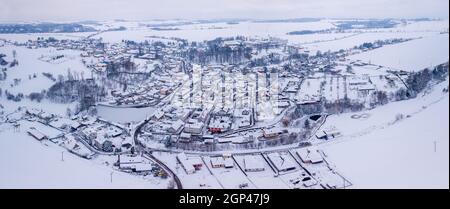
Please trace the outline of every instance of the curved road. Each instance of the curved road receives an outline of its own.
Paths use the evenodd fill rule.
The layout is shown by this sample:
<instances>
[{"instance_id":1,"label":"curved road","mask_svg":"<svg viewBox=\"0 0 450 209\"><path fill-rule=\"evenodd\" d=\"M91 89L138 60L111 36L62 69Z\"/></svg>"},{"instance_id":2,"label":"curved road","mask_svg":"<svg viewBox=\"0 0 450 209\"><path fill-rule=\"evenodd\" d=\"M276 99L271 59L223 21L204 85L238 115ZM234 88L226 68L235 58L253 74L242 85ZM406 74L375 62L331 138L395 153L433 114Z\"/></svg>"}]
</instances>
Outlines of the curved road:
<instances>
[{"instance_id":1,"label":"curved road","mask_svg":"<svg viewBox=\"0 0 450 209\"><path fill-rule=\"evenodd\" d=\"M172 176L177 186L177 189L183 189L181 182L177 175L166 165L151 154L150 150L147 149L143 146L141 144L138 140L137 138L138 134L141 130L144 125L150 120L147 118L134 129L133 138L135 145L136 149L138 149L138 151L143 151L146 156L147 156L156 163L168 173L168 174Z\"/></svg>"}]
</instances>

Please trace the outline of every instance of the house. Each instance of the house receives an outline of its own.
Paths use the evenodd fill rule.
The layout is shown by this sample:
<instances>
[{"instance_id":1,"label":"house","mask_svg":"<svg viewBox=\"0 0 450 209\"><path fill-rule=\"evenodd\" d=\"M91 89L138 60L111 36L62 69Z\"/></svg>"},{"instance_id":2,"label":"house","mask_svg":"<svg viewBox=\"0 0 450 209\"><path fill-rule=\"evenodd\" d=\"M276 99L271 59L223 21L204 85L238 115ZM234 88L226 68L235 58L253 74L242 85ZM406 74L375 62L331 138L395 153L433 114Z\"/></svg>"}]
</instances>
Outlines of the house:
<instances>
[{"instance_id":1,"label":"house","mask_svg":"<svg viewBox=\"0 0 450 209\"><path fill-rule=\"evenodd\" d=\"M196 122L198 123L190 124L186 124L184 127L184 132L194 134L201 134L202 132L202 131L204 124L200 122Z\"/></svg>"},{"instance_id":2,"label":"house","mask_svg":"<svg viewBox=\"0 0 450 209\"><path fill-rule=\"evenodd\" d=\"M278 153L279 152L275 152L267 155L267 156L269 160L279 172L285 172L293 170L297 169L296 168L295 163L286 153L282 154Z\"/></svg>"},{"instance_id":3,"label":"house","mask_svg":"<svg viewBox=\"0 0 450 209\"><path fill-rule=\"evenodd\" d=\"M81 157L85 158L90 159L94 153L90 151L87 147L80 145L82 146L80 146L75 138L75 136L71 134L67 134L64 136L65 140L60 145L66 148L75 154Z\"/></svg>"},{"instance_id":4,"label":"house","mask_svg":"<svg viewBox=\"0 0 450 209\"><path fill-rule=\"evenodd\" d=\"M203 135L202 138L204 143L207 144L214 144L214 139L216 138L212 135Z\"/></svg>"},{"instance_id":5,"label":"house","mask_svg":"<svg viewBox=\"0 0 450 209\"><path fill-rule=\"evenodd\" d=\"M316 134L316 138L320 139L324 139L326 140L330 139L335 138L341 135L341 133L337 130L333 128L334 129L331 129L319 131Z\"/></svg>"},{"instance_id":6,"label":"house","mask_svg":"<svg viewBox=\"0 0 450 209\"><path fill-rule=\"evenodd\" d=\"M297 149L296 152L297 156L300 158L303 163L308 163L317 164L323 162L323 158L322 157L318 152L317 150L308 148L304 149L303 148L301 149Z\"/></svg>"},{"instance_id":7,"label":"house","mask_svg":"<svg viewBox=\"0 0 450 209\"><path fill-rule=\"evenodd\" d=\"M224 167L227 168L233 168L234 166L234 162L232 158L228 157L229 158L224 157Z\"/></svg>"},{"instance_id":8,"label":"house","mask_svg":"<svg viewBox=\"0 0 450 209\"><path fill-rule=\"evenodd\" d=\"M188 158L185 153L179 153L176 158L188 175L189 174L195 173L195 171L200 170L203 164L202 163L200 158L198 157L194 157Z\"/></svg>"},{"instance_id":9,"label":"house","mask_svg":"<svg viewBox=\"0 0 450 209\"><path fill-rule=\"evenodd\" d=\"M176 120L178 121L174 121L170 126L170 127L167 128L167 131L171 133L176 133L180 132L184 125L184 122L180 120Z\"/></svg>"},{"instance_id":10,"label":"house","mask_svg":"<svg viewBox=\"0 0 450 209\"><path fill-rule=\"evenodd\" d=\"M269 129L263 129L263 137L266 138L272 138L276 137L280 135L284 132L284 130L280 128L273 128Z\"/></svg>"},{"instance_id":11,"label":"house","mask_svg":"<svg viewBox=\"0 0 450 209\"><path fill-rule=\"evenodd\" d=\"M144 172L151 171L152 167L151 164L145 162L143 158L141 156L131 155L120 155L118 156L118 160L119 168L122 170L130 170L136 172Z\"/></svg>"},{"instance_id":12,"label":"house","mask_svg":"<svg viewBox=\"0 0 450 209\"><path fill-rule=\"evenodd\" d=\"M233 141L229 138L219 137L221 138L217 138L217 142L219 143L223 143L221 144L226 143L230 143Z\"/></svg>"},{"instance_id":13,"label":"house","mask_svg":"<svg viewBox=\"0 0 450 209\"><path fill-rule=\"evenodd\" d=\"M145 54L139 57L139 58L144 59L148 59L148 60L152 59L156 59L157 58L155 53L147 53L149 54Z\"/></svg>"},{"instance_id":14,"label":"house","mask_svg":"<svg viewBox=\"0 0 450 209\"><path fill-rule=\"evenodd\" d=\"M82 125L76 121L63 118L59 118L61 119L57 119L49 123L50 126L61 129L68 129L72 131L77 129Z\"/></svg>"},{"instance_id":15,"label":"house","mask_svg":"<svg viewBox=\"0 0 450 209\"><path fill-rule=\"evenodd\" d=\"M231 118L227 116L214 116L211 120L208 126L208 130L212 133L220 133L227 130L231 127Z\"/></svg>"},{"instance_id":16,"label":"house","mask_svg":"<svg viewBox=\"0 0 450 209\"><path fill-rule=\"evenodd\" d=\"M315 135L317 139L326 139L326 135L327 136L325 132L323 131L317 131Z\"/></svg>"},{"instance_id":17,"label":"house","mask_svg":"<svg viewBox=\"0 0 450 209\"><path fill-rule=\"evenodd\" d=\"M159 110L155 112L151 118L153 120L161 120L165 113L163 111Z\"/></svg>"},{"instance_id":18,"label":"house","mask_svg":"<svg viewBox=\"0 0 450 209\"><path fill-rule=\"evenodd\" d=\"M112 152L113 150L113 145L111 141L107 139L102 136L98 137L97 137L92 140L94 146L106 152Z\"/></svg>"},{"instance_id":19,"label":"house","mask_svg":"<svg viewBox=\"0 0 450 209\"><path fill-rule=\"evenodd\" d=\"M244 166L244 170L247 172L255 172L264 171L265 169L264 164L264 160L260 159L262 158L257 156L259 155L245 155L243 161Z\"/></svg>"},{"instance_id":20,"label":"house","mask_svg":"<svg viewBox=\"0 0 450 209\"><path fill-rule=\"evenodd\" d=\"M289 101L285 101L281 100L282 101L278 101L278 108L286 108L290 106L290 105Z\"/></svg>"},{"instance_id":21,"label":"house","mask_svg":"<svg viewBox=\"0 0 450 209\"><path fill-rule=\"evenodd\" d=\"M30 127L27 132L30 135L36 139L40 141L47 139L48 139L48 136L47 136L33 127Z\"/></svg>"},{"instance_id":22,"label":"house","mask_svg":"<svg viewBox=\"0 0 450 209\"><path fill-rule=\"evenodd\" d=\"M240 128L249 127L251 125L250 116L248 116L248 118L243 119L239 120L238 127Z\"/></svg>"},{"instance_id":23,"label":"house","mask_svg":"<svg viewBox=\"0 0 450 209\"><path fill-rule=\"evenodd\" d=\"M165 96L170 94L171 92L172 94L172 90L169 88L161 88L159 92L160 94Z\"/></svg>"},{"instance_id":24,"label":"house","mask_svg":"<svg viewBox=\"0 0 450 209\"><path fill-rule=\"evenodd\" d=\"M132 166L132 170L135 172L148 172L152 170L152 168L151 164L145 163L140 163L136 164Z\"/></svg>"},{"instance_id":25,"label":"house","mask_svg":"<svg viewBox=\"0 0 450 209\"><path fill-rule=\"evenodd\" d=\"M214 168L218 168L225 167L225 163L223 158L221 157L212 157L210 158L211 166Z\"/></svg>"},{"instance_id":26,"label":"house","mask_svg":"<svg viewBox=\"0 0 450 209\"><path fill-rule=\"evenodd\" d=\"M363 85L358 86L358 88L357 88L359 92L362 92L363 94L367 94L371 91L375 91L376 90L374 85L372 84L367 84Z\"/></svg>"},{"instance_id":27,"label":"house","mask_svg":"<svg viewBox=\"0 0 450 209\"><path fill-rule=\"evenodd\" d=\"M179 140L179 142L187 143L192 141L191 138L191 134L182 132L180 135Z\"/></svg>"}]
</instances>

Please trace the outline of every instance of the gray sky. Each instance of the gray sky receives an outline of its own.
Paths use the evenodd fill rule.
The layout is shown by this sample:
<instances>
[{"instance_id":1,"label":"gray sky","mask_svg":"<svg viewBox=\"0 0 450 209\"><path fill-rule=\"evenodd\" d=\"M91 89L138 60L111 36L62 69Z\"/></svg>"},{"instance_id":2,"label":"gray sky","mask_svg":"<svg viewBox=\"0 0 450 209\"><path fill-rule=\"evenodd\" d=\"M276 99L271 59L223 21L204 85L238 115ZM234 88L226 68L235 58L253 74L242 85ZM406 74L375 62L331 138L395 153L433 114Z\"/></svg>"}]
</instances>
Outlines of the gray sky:
<instances>
[{"instance_id":1,"label":"gray sky","mask_svg":"<svg viewBox=\"0 0 450 209\"><path fill-rule=\"evenodd\" d=\"M179 18L184 19L238 18L272 19L277 18L312 17L322 17L339 18L343 17L380 18L413 18L420 17L449 18L449 0L158 0L40 0L0 0L0 22L27 21L62 21L127 19L134 20L167 19Z\"/></svg>"}]
</instances>

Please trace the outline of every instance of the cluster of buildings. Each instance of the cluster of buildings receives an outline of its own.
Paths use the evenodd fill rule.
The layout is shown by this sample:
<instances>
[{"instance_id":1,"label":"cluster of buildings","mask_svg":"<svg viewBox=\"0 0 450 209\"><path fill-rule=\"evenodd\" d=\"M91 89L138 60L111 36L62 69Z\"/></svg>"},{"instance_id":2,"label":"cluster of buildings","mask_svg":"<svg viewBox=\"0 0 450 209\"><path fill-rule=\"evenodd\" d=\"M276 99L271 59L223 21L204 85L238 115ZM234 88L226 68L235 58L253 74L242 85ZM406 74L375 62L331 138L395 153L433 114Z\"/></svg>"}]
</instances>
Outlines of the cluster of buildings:
<instances>
[{"instance_id":1,"label":"cluster of buildings","mask_svg":"<svg viewBox=\"0 0 450 209\"><path fill-rule=\"evenodd\" d=\"M131 139L128 135L125 128L120 126L119 124L115 124L96 118L86 118L82 119L82 123L86 125L77 131L76 134L90 145L96 149L104 152L125 151L132 149L132 143Z\"/></svg>"}]
</instances>

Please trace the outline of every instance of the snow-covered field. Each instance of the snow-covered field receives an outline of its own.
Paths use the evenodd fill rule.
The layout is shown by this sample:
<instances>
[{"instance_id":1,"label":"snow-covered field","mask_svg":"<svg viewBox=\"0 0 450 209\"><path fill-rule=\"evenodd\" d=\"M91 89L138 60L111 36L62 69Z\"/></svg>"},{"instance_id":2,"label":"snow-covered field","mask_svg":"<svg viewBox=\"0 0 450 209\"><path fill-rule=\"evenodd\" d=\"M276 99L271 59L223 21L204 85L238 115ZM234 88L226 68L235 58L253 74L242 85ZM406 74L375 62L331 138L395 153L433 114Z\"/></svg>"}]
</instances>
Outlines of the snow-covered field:
<instances>
[{"instance_id":1,"label":"snow-covered field","mask_svg":"<svg viewBox=\"0 0 450 209\"><path fill-rule=\"evenodd\" d=\"M409 71L417 71L449 61L449 34L439 34L435 35L402 43L383 47L378 49L348 57L349 59L356 60L360 60L374 64L393 68L393 69Z\"/></svg>"},{"instance_id":2,"label":"snow-covered field","mask_svg":"<svg viewBox=\"0 0 450 209\"><path fill-rule=\"evenodd\" d=\"M344 135L333 142L323 144L322 147L336 166L338 170L352 182L355 188L448 188L449 182L449 114L448 110L449 102L449 93L443 94L441 89L448 86L448 80L436 86L431 94L411 100L393 103L366 112L369 118L352 119L350 114L345 114L328 117L324 127L334 126ZM405 118L394 123L397 114L403 114Z\"/></svg>"},{"instance_id":3,"label":"snow-covered field","mask_svg":"<svg viewBox=\"0 0 450 209\"><path fill-rule=\"evenodd\" d=\"M187 39L190 41L196 41L211 40L220 37L249 36L267 37L271 36L274 37L298 39L297 37L286 35L289 32L297 30L319 30L333 28L335 27L327 20L323 20L318 22L290 23L259 23L251 21L240 22L239 24L216 23L200 24L194 24L168 27L179 29L177 30L153 30L150 28L142 28L123 31L112 31L103 33L94 37L102 37L104 41L113 42L119 42L124 39L139 41L143 41L149 36L173 37Z\"/></svg>"},{"instance_id":4,"label":"snow-covered field","mask_svg":"<svg viewBox=\"0 0 450 209\"><path fill-rule=\"evenodd\" d=\"M76 40L84 38L94 33L92 32L82 32L78 33L35 33L15 34L0 34L0 39L10 40L9 41L21 43L26 42L29 40L36 40L37 37L42 37L46 39L52 37L58 39L63 39Z\"/></svg>"},{"instance_id":5,"label":"snow-covered field","mask_svg":"<svg viewBox=\"0 0 450 209\"><path fill-rule=\"evenodd\" d=\"M91 78L91 70L84 66L82 62L81 63L80 51L70 50L63 50L59 51L54 48L48 48L30 49L23 47L16 47L11 45L7 45L3 47L0 47L0 53L6 54L5 60L9 62L13 61L13 51L16 50L16 58L18 61L18 65L8 69L7 75L8 73L7 79L1 82L2 87L9 86L9 92L16 94L18 93L22 93L26 95L33 92L41 92L42 90L46 90L55 82L45 76L41 73L51 73L54 79L57 79L59 75L67 76L69 70L72 73L77 72L81 77L81 73L84 78ZM57 60L57 62L48 62L45 58L58 56L56 55L64 55L64 57ZM18 83L13 82L16 79L21 79ZM32 77L35 73L36 77Z\"/></svg>"},{"instance_id":6,"label":"snow-covered field","mask_svg":"<svg viewBox=\"0 0 450 209\"><path fill-rule=\"evenodd\" d=\"M398 38L416 38L428 36L432 35L437 33L427 32L368 32L366 33L356 33L339 38L335 40L332 39L328 41L324 41L316 43L309 43L305 44L305 47L310 50L313 54L317 51L327 52L328 50L333 51L337 51L341 49L349 49L362 44L366 42L373 42L378 40L382 40Z\"/></svg>"}]
</instances>

